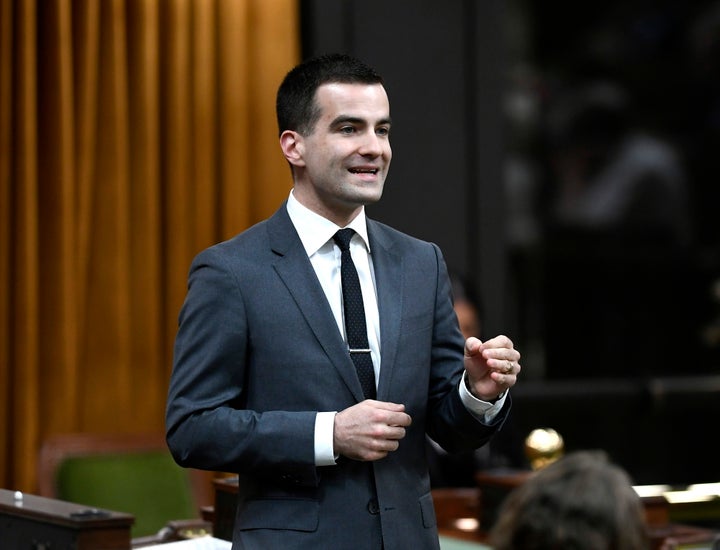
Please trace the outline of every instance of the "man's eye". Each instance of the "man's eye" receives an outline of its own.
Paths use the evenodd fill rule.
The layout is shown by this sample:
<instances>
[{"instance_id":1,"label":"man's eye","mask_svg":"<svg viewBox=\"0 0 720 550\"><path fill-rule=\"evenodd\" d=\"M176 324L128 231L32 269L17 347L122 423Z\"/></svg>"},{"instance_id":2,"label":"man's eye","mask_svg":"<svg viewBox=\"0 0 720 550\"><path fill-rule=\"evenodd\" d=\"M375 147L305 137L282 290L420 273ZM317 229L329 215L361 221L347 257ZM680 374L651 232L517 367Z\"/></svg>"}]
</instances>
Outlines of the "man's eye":
<instances>
[{"instance_id":1,"label":"man's eye","mask_svg":"<svg viewBox=\"0 0 720 550\"><path fill-rule=\"evenodd\" d=\"M340 133L346 134L350 134L354 133L355 129L354 127L350 126L344 126L340 128Z\"/></svg>"},{"instance_id":2,"label":"man's eye","mask_svg":"<svg viewBox=\"0 0 720 550\"><path fill-rule=\"evenodd\" d=\"M380 127L376 129L376 133L381 136L388 136L390 132L390 129L387 127Z\"/></svg>"}]
</instances>

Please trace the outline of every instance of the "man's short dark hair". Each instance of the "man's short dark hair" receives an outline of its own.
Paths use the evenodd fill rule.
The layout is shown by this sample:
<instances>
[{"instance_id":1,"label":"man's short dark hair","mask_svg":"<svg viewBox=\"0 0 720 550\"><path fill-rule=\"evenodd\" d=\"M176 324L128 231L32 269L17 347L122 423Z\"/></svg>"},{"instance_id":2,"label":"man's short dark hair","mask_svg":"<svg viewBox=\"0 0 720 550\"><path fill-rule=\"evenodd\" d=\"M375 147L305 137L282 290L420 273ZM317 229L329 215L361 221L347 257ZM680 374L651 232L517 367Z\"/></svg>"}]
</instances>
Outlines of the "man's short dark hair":
<instances>
[{"instance_id":1,"label":"man's short dark hair","mask_svg":"<svg viewBox=\"0 0 720 550\"><path fill-rule=\"evenodd\" d=\"M329 54L308 59L288 72L278 90L276 101L276 110L279 132L290 130L306 135L311 134L320 115L320 111L315 101L315 93L321 85L331 83L383 84L383 79L375 70L356 58L343 54Z\"/></svg>"}]
</instances>

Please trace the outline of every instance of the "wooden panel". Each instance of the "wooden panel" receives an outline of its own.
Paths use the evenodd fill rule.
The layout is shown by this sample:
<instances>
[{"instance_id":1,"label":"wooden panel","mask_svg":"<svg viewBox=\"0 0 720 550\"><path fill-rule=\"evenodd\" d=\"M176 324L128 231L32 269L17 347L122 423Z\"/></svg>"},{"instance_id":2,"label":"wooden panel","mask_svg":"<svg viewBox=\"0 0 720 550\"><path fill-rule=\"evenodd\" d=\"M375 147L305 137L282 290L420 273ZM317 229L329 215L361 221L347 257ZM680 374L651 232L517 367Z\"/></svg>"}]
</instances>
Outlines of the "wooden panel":
<instances>
[{"instance_id":1,"label":"wooden panel","mask_svg":"<svg viewBox=\"0 0 720 550\"><path fill-rule=\"evenodd\" d=\"M132 515L103 510L93 510L81 505L33 495L22 494L18 499L14 491L0 489L0 530L3 534L3 548L12 549L41 547L54 548L75 548L79 550L125 550L131 548L131 539L130 530L134 519Z\"/></svg>"}]
</instances>

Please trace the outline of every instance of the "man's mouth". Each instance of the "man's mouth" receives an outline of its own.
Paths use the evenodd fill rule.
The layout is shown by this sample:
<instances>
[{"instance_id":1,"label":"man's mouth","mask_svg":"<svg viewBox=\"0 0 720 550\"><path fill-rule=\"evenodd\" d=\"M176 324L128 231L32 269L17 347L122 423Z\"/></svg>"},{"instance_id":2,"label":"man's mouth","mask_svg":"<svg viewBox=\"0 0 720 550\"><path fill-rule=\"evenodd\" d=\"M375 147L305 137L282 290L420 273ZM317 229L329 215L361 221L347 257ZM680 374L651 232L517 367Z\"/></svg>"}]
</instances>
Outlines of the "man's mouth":
<instances>
[{"instance_id":1,"label":"man's mouth","mask_svg":"<svg viewBox=\"0 0 720 550\"><path fill-rule=\"evenodd\" d=\"M349 168L349 172L356 174L377 174L379 170L378 168Z\"/></svg>"}]
</instances>

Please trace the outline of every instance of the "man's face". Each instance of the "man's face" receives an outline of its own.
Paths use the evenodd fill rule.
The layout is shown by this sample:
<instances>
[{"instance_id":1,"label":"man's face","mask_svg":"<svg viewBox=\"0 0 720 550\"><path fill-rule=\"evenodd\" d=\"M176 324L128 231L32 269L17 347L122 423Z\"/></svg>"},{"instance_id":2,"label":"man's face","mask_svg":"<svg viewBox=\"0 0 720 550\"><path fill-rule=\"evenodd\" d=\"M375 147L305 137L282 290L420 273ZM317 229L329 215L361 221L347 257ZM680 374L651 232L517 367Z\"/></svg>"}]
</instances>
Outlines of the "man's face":
<instances>
[{"instance_id":1,"label":"man's face","mask_svg":"<svg viewBox=\"0 0 720 550\"><path fill-rule=\"evenodd\" d=\"M320 109L321 115L310 135L298 137L297 149L301 160L295 165L299 176L295 183L296 197L306 206L318 213L336 221L343 218L352 219L362 205L373 203L380 199L392 156L389 140L390 126L389 101L384 87L379 84L324 84L316 91L316 102Z\"/></svg>"}]
</instances>

